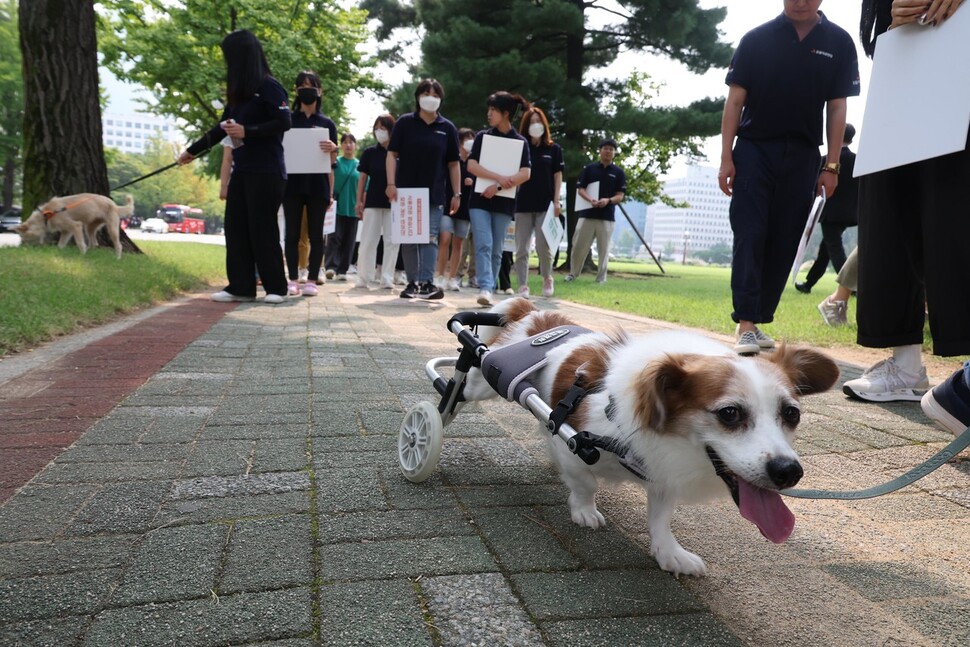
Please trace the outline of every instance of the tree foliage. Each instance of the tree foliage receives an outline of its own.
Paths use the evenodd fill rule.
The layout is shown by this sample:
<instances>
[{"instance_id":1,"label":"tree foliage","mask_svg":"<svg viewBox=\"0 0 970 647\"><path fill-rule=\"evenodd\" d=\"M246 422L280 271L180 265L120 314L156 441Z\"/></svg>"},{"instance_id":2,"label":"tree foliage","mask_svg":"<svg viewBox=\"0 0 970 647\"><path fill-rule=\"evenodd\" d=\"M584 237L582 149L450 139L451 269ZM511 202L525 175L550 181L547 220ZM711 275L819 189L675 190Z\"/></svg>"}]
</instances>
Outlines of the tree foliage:
<instances>
[{"instance_id":1,"label":"tree foliage","mask_svg":"<svg viewBox=\"0 0 970 647\"><path fill-rule=\"evenodd\" d=\"M13 204L20 161L24 96L17 19L17 0L1 0L0 5L0 97L4 97L0 104L0 167L2 167L2 193L0 193L0 206L5 210Z\"/></svg>"},{"instance_id":2,"label":"tree foliage","mask_svg":"<svg viewBox=\"0 0 970 647\"><path fill-rule=\"evenodd\" d=\"M641 71L628 78L603 79L603 70L622 54L640 56L646 65L653 54L679 61L696 73L728 65L733 49L721 40L718 27L727 10L699 8L698 0L618 0L608 3L598 0L492 0L486 3L461 0L414 0L413 4L394 0L367 0L365 5L383 26L377 32L388 37L395 27L417 27L422 34L420 62L412 70L415 79L430 76L441 80L447 94L441 110L459 126L480 127L485 123L485 98L500 88L521 94L547 112L554 137L563 146L567 167L568 209L572 209L575 181L583 165L595 159L598 139L609 134L621 143L617 163L627 171L631 196L649 203L662 197L657 175L666 171L675 155L697 155L701 137L718 133L722 101L709 98L681 108L660 105L658 88L649 84L649 76ZM392 93L389 108L397 112L413 110L413 82Z\"/></svg>"},{"instance_id":3,"label":"tree foliage","mask_svg":"<svg viewBox=\"0 0 970 647\"><path fill-rule=\"evenodd\" d=\"M345 8L339 0L300 1L282 4L275 0L179 0L104 0L101 21L101 47L104 65L120 79L142 85L152 96L153 102L144 102L147 111L186 121L190 135L211 127L220 116L225 84L225 67L219 44L225 35L235 29L250 29L261 40L274 75L286 87L290 88L299 70L312 69L323 79L323 110L339 124L345 116L344 99L351 90L382 87L369 71L374 61L362 53L360 46L369 36L365 11Z\"/></svg>"}]
</instances>

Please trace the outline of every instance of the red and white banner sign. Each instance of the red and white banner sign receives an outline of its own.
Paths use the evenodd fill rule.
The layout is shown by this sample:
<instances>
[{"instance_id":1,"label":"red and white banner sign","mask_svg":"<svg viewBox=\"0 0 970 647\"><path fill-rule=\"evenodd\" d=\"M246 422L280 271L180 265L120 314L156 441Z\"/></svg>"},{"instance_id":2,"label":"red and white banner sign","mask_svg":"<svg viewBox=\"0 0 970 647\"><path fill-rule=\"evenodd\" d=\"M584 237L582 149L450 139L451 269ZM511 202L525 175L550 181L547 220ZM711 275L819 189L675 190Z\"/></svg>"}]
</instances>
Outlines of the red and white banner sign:
<instances>
[{"instance_id":1,"label":"red and white banner sign","mask_svg":"<svg viewBox=\"0 0 970 647\"><path fill-rule=\"evenodd\" d=\"M429 242L430 215L429 192L428 188L397 188L397 200L391 204L392 220L391 242L395 244L421 244Z\"/></svg>"}]
</instances>

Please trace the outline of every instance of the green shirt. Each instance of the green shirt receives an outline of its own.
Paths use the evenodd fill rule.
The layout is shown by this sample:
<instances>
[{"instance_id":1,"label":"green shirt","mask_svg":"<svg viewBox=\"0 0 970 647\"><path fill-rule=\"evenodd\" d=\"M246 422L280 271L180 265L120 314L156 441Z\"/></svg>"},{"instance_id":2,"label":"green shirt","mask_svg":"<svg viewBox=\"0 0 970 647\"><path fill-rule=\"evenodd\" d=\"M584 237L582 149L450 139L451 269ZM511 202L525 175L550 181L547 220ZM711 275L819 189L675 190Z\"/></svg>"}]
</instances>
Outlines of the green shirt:
<instances>
[{"instance_id":1,"label":"green shirt","mask_svg":"<svg viewBox=\"0 0 970 647\"><path fill-rule=\"evenodd\" d=\"M337 200L337 216L356 217L356 192L359 175L358 166L358 161L340 156L337 160L337 165L334 171L334 194Z\"/></svg>"}]
</instances>

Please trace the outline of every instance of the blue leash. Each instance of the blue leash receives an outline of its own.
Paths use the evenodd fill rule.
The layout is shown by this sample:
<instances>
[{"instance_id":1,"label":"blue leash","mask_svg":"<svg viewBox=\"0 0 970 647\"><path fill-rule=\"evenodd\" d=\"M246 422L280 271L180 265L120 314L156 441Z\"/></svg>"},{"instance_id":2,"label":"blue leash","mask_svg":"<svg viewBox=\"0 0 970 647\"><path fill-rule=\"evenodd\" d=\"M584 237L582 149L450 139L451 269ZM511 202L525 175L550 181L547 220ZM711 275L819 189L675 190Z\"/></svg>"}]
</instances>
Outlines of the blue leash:
<instances>
[{"instance_id":1,"label":"blue leash","mask_svg":"<svg viewBox=\"0 0 970 647\"><path fill-rule=\"evenodd\" d=\"M853 491L830 491L811 489L788 489L779 491L784 495L797 498L820 499L855 500L874 498L900 489L918 480L932 472L957 455L970 445L970 426L953 441L932 457L908 472L886 483L866 489Z\"/></svg>"}]
</instances>

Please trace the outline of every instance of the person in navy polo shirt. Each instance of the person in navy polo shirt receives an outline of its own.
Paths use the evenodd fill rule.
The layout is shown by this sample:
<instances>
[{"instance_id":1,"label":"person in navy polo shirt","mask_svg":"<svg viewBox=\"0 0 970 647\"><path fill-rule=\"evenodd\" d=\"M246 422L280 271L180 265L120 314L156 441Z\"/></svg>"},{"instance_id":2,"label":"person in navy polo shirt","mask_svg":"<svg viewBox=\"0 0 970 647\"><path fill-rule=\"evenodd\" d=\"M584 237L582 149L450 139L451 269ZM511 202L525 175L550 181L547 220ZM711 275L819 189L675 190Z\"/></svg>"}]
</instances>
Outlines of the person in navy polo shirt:
<instances>
[{"instance_id":1,"label":"person in navy polo shirt","mask_svg":"<svg viewBox=\"0 0 970 647\"><path fill-rule=\"evenodd\" d=\"M559 218L561 214L560 194L564 165L562 150L552 139L546 114L539 108L534 106L523 114L520 124L520 132L528 134L530 159L533 167L530 180L521 186L517 198L515 219L516 247L515 265L520 295L527 296L531 293L528 286L529 254L531 239L535 235L535 246L539 261L540 274L543 280L542 295L549 298L554 294L553 265L553 250L549 247L542 230L548 208L552 203L554 217Z\"/></svg>"},{"instance_id":2,"label":"person in navy polo shirt","mask_svg":"<svg viewBox=\"0 0 970 647\"><path fill-rule=\"evenodd\" d=\"M481 193L473 190L469 203L469 213L473 235L477 280L480 290L477 303L490 306L502 260L502 251L505 234L516 210L516 198L496 195L499 190L517 187L530 179L531 167L528 142L512 126L511 121L520 106L527 111L532 106L519 95L500 90L487 98L487 120L490 127L477 133L468 161L468 171L476 177L491 182ZM522 142L518 171L509 176L486 168L480 162L486 136L511 139Z\"/></svg>"},{"instance_id":3,"label":"person in navy polo shirt","mask_svg":"<svg viewBox=\"0 0 970 647\"><path fill-rule=\"evenodd\" d=\"M859 95L858 57L851 36L817 11L823 0L784 0L782 15L748 32L740 41L725 80L729 87L722 118L722 153L718 177L721 190L732 197L729 213L734 237L732 270L733 320L738 324L735 350L740 354L756 354L762 349L774 347L774 341L759 329L757 324L772 322L787 279L814 195L823 191L830 197L836 191L848 96ZM827 154L820 173L818 148L822 143L823 108L826 116Z\"/></svg>"},{"instance_id":4,"label":"person in navy polo shirt","mask_svg":"<svg viewBox=\"0 0 970 647\"><path fill-rule=\"evenodd\" d=\"M231 181L228 186L225 219L226 262L228 285L222 290L211 295L212 300L221 302L254 301L256 293L256 269L266 292L264 303L277 304L285 301L287 290L277 217L286 181L282 142L283 133L291 128L291 116L285 89L271 74L262 46L254 34L246 30L237 30L226 36L221 44L227 68L226 83L227 102L221 121L179 155L178 164L185 164L219 143L227 134L235 143Z\"/></svg>"},{"instance_id":5,"label":"person in navy polo shirt","mask_svg":"<svg viewBox=\"0 0 970 647\"><path fill-rule=\"evenodd\" d=\"M605 283L607 278L608 260L610 246L615 224L615 205L621 203L626 191L626 179L624 171L613 163L617 149L616 141L607 137L601 141L599 147L599 161L584 166L577 183L577 194L592 204L593 208L582 211L573 234L573 247L570 258L570 273L565 277L565 281L570 282L580 275L591 248L593 237L597 240L598 264L597 283ZM599 182L598 195L592 195L587 192L588 185Z\"/></svg>"},{"instance_id":6,"label":"person in navy polo shirt","mask_svg":"<svg viewBox=\"0 0 970 647\"><path fill-rule=\"evenodd\" d=\"M457 127L438 113L444 94L443 86L435 79L425 79L415 88L416 112L403 115L395 124L391 135L386 162L387 186L386 193L391 203L397 199L397 188L428 188L430 201L430 242L425 244L404 244L401 248L408 284L399 296L406 298L443 299L443 291L433 285L433 275L437 258L437 238L442 214L446 205L450 214L454 214L460 206L460 172Z\"/></svg>"}]
</instances>

